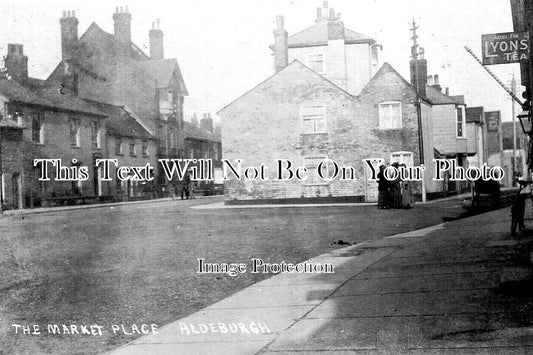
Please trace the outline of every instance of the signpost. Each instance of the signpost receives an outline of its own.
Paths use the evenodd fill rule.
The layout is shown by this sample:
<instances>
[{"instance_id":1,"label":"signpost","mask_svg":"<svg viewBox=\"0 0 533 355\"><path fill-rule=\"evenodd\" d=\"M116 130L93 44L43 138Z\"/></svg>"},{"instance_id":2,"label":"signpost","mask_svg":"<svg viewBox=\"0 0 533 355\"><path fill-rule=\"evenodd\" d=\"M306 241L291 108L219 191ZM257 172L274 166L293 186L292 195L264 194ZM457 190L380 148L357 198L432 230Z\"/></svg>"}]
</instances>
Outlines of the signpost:
<instances>
[{"instance_id":1,"label":"signpost","mask_svg":"<svg viewBox=\"0 0 533 355\"><path fill-rule=\"evenodd\" d=\"M529 32L515 32L491 34L482 35L482 57L483 65L505 64L525 62L529 61L530 55L530 37Z\"/></svg>"}]
</instances>

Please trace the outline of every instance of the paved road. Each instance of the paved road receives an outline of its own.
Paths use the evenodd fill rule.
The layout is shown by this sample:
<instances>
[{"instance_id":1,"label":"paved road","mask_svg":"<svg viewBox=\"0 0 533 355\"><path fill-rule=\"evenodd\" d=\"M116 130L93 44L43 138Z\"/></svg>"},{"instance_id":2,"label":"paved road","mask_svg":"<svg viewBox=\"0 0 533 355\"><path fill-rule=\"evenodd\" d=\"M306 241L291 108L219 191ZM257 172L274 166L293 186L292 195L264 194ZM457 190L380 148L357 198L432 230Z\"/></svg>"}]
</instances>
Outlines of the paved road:
<instances>
[{"instance_id":1,"label":"paved road","mask_svg":"<svg viewBox=\"0 0 533 355\"><path fill-rule=\"evenodd\" d=\"M268 276L248 273L233 278L226 275L200 275L196 273L197 259L204 258L210 262L248 262L253 256L272 262L299 262L340 247L338 241L357 243L441 223L443 219L456 217L463 212L458 200L418 206L411 210L378 210L374 207L311 207L301 208L192 210L190 205L219 201L215 200L171 201L5 217L0 220L0 249L4 251L0 257L0 315L0 348L7 352L30 353L99 353L131 340L133 336L106 332L102 336L70 335L15 335L11 324L101 324L108 328L112 324L132 324L155 323L161 325L188 315Z\"/></svg>"},{"instance_id":2,"label":"paved road","mask_svg":"<svg viewBox=\"0 0 533 355\"><path fill-rule=\"evenodd\" d=\"M158 334L145 336L114 351L108 355L238 354L242 355L317 354L531 354L533 350L533 310L530 255L533 245L531 229L517 239L510 239L507 209L393 236L333 251L314 258L314 262L332 262L335 266L335 274L281 274L255 284L225 299L162 328Z\"/></svg>"}]
</instances>

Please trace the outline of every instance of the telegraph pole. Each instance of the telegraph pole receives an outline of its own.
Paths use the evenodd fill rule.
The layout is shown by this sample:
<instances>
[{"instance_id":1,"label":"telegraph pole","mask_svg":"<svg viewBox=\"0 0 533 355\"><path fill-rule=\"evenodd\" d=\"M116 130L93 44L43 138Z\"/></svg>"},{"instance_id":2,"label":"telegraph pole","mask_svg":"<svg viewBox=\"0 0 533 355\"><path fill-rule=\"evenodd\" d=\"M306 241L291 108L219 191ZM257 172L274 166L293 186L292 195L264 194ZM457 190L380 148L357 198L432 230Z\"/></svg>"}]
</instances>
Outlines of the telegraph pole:
<instances>
[{"instance_id":1,"label":"telegraph pole","mask_svg":"<svg viewBox=\"0 0 533 355\"><path fill-rule=\"evenodd\" d=\"M513 180L512 185L516 187L516 182L514 181L517 170L518 171L517 167L516 148L516 128L515 101L511 99L512 107L512 111L513 133L513 158L512 162L513 170ZM514 71L513 71L511 83L511 88L512 92L516 95L516 84L515 75Z\"/></svg>"},{"instance_id":2,"label":"telegraph pole","mask_svg":"<svg viewBox=\"0 0 533 355\"><path fill-rule=\"evenodd\" d=\"M420 26L417 26L414 17L413 19L412 26L409 30L413 32L411 39L413 40L413 45L411 51L411 58L415 63L415 74L414 83L416 94L416 99L417 121L418 125L419 147L419 159L420 165L424 165L424 158L423 135L422 121L421 112L421 101L419 93L418 81L419 73L418 66L418 62L419 54L424 53L420 51L417 40L418 38L416 31ZM421 190L422 198L422 202L426 202L425 180L423 177L422 182Z\"/></svg>"}]
</instances>

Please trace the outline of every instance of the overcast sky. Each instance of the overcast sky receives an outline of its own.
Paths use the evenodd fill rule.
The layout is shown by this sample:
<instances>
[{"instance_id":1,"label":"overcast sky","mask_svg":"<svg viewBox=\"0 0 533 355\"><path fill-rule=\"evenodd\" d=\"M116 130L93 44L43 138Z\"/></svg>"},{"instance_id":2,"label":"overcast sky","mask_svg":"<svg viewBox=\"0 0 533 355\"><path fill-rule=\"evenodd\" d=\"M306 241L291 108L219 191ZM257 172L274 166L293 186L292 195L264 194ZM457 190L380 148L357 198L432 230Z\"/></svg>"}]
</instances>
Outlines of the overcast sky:
<instances>
[{"instance_id":1,"label":"overcast sky","mask_svg":"<svg viewBox=\"0 0 533 355\"><path fill-rule=\"evenodd\" d=\"M215 112L273 74L272 55L268 47L272 42L276 14L285 15L285 26L290 35L313 25L317 7L322 7L322 1L306 0L181 0L168 2L148 1L132 1L125 3L115 3L107 1L57 2L50 4L34 1L18 1L16 5L4 2L0 9L0 19L3 29L0 34L0 51L5 55L8 43L22 43L29 58L29 75L45 79L61 59L59 19L63 10L75 10L78 18L80 37L93 21L108 32L113 32L112 15L116 6L128 5L132 18L132 40L148 52L148 31L156 18L161 18L161 28L164 32L165 58L177 58L189 92L185 102L186 118L194 112ZM511 102L507 94L463 48L466 44L481 56L481 34L513 31L509 0L448 0L444 1L412 0L331 0L328 5L342 14L345 27L375 38L383 46L380 61L389 63L406 78L409 78L409 61L411 42L410 23L414 17L420 26L418 32L420 45L424 47L428 64L428 74L439 74L442 87L450 87L451 95L465 95L467 106L484 106L486 110L501 110L504 120L511 120ZM496 65L490 67L505 83L509 83L514 70L519 80L519 68L515 65Z\"/></svg>"}]
</instances>

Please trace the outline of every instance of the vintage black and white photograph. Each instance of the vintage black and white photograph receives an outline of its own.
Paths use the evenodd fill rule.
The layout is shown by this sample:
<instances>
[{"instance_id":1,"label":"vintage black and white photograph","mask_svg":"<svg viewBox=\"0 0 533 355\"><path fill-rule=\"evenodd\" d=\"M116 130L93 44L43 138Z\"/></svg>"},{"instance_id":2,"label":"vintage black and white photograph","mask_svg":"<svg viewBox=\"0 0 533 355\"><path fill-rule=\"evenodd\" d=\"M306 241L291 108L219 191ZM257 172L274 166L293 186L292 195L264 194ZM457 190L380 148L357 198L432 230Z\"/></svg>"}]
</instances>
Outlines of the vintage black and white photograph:
<instances>
[{"instance_id":1,"label":"vintage black and white photograph","mask_svg":"<svg viewBox=\"0 0 533 355\"><path fill-rule=\"evenodd\" d=\"M533 86L533 0L236 0L89 2L23 0L0 4L0 354L204 355L363 354L533 354L533 117L531 105Z\"/></svg>"}]
</instances>

